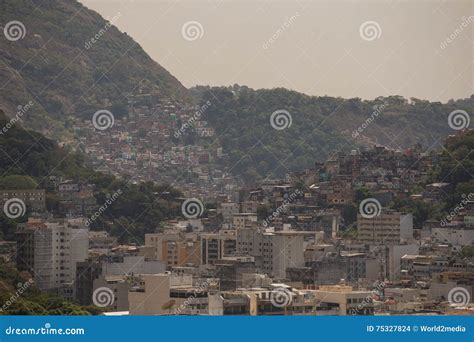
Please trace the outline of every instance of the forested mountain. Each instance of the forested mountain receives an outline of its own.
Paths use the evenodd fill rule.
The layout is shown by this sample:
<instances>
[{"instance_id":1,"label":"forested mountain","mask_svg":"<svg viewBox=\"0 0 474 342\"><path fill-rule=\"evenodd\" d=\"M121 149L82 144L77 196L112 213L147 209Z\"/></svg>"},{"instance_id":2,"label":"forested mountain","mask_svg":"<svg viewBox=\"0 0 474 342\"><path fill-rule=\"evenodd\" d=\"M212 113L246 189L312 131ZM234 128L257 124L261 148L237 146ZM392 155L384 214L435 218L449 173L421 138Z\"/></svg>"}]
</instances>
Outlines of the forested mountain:
<instances>
[{"instance_id":1,"label":"forested mountain","mask_svg":"<svg viewBox=\"0 0 474 342\"><path fill-rule=\"evenodd\" d=\"M74 0L4 0L0 13L0 21L4 26L13 21L20 21L24 26L22 39L8 39L5 33L0 36L0 108L10 117L15 117L21 105L21 124L42 133L73 145L77 143L71 117L90 119L96 111L103 109L111 110L117 120L127 116L136 98L145 95L158 99L168 99L183 105L182 113L187 113L188 104L212 103L201 115L216 132L217 141L205 139L193 141L197 145L221 145L228 156L223 167L246 181L257 181L265 177L280 176L312 166L315 160L325 160L337 151L345 151L378 143L393 148L404 148L419 144L426 148L439 148L439 140L455 131L448 125L448 114L455 110L463 110L472 115L474 106L474 96L445 104L416 99L405 99L399 96L381 97L373 100L347 99L324 96L310 96L281 88L254 90L244 86L214 87L203 86L188 90L166 70L152 60L132 38L112 25L123 16L119 12L109 21ZM274 111L288 111L291 120L286 128L276 129L270 124ZM150 145L158 147L150 153L164 153L162 142L149 141ZM188 145L191 129L186 132L184 139L172 143ZM162 127L160 132L175 131L173 127Z\"/></svg>"},{"instance_id":2,"label":"forested mountain","mask_svg":"<svg viewBox=\"0 0 474 342\"><path fill-rule=\"evenodd\" d=\"M75 0L1 0L0 22L4 27L18 20L23 26L17 24L10 27L10 36L0 34L0 109L4 110L9 117L15 115L18 106L23 106L30 101L34 103L33 108L23 118L26 125L37 130L42 130L50 136L59 136L58 130L62 130L69 114L89 118L99 109L114 109L114 113L126 113L127 95L134 92L150 93L160 97L166 97L186 101L187 89L167 71L150 58L140 46L128 35L119 31L112 23L119 21L123 14L119 12L107 21L94 11L90 10Z\"/></svg>"},{"instance_id":3,"label":"forested mountain","mask_svg":"<svg viewBox=\"0 0 474 342\"><path fill-rule=\"evenodd\" d=\"M313 166L315 160L325 160L338 151L344 151L371 146L376 143L395 149L403 149L419 144L426 149L439 149L445 136L456 132L448 124L448 115L455 110L463 110L472 114L474 106L474 95L470 98L447 103L431 102L412 98L408 100L399 96L381 97L374 100L348 99L329 97L315 97L280 88L268 90L264 89L254 90L244 86L235 85L230 87L197 87L192 89L195 97L212 103L202 117L212 125L224 150L230 157L230 166L234 173L243 175L247 179L274 175L281 176L291 171L299 171ZM272 113L283 110L289 113L290 121L281 122L282 126L275 128L278 123L272 121Z\"/></svg>"}]
</instances>

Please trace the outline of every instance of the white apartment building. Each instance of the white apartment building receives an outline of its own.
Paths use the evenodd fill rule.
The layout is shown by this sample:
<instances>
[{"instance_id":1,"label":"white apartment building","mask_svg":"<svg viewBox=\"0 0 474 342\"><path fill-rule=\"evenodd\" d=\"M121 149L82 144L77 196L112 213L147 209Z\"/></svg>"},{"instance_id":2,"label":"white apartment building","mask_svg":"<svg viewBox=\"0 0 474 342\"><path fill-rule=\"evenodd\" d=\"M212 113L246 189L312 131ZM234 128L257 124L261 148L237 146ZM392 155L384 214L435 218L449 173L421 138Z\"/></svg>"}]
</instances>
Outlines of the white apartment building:
<instances>
[{"instance_id":1,"label":"white apartment building","mask_svg":"<svg viewBox=\"0 0 474 342\"><path fill-rule=\"evenodd\" d=\"M453 246L458 249L465 246L472 246L474 243L474 226L466 227L457 226L453 225L453 226L438 227L432 228L431 233L432 239L442 243L454 245Z\"/></svg>"},{"instance_id":2,"label":"white apartment building","mask_svg":"<svg viewBox=\"0 0 474 342\"><path fill-rule=\"evenodd\" d=\"M319 289L314 291L317 303L317 313L323 315L338 315L342 316L349 315L373 315L374 309L373 303L371 299L373 294L369 291L354 291L351 286L339 285L334 285L332 286L320 286Z\"/></svg>"},{"instance_id":3,"label":"white apartment building","mask_svg":"<svg viewBox=\"0 0 474 342\"><path fill-rule=\"evenodd\" d=\"M145 256L124 256L121 260L113 262L104 262L102 265L102 273L104 276L121 275L146 274L154 274L161 273L165 272L166 268L166 263L162 261L152 260L145 260Z\"/></svg>"},{"instance_id":4,"label":"white apartment building","mask_svg":"<svg viewBox=\"0 0 474 342\"><path fill-rule=\"evenodd\" d=\"M362 215L358 214L357 218L358 238L360 242L373 245L377 245L381 244L386 245L406 243L413 239L413 218L412 214L402 214L398 212L386 210L381 212L380 215L370 218L363 217Z\"/></svg>"},{"instance_id":5,"label":"white apartment building","mask_svg":"<svg viewBox=\"0 0 474 342\"><path fill-rule=\"evenodd\" d=\"M34 276L35 282L40 290L50 290L57 289L74 281L76 273L76 263L87 259L88 255L88 230L84 225L82 220L74 220L46 221L31 219L28 222L20 225L17 232L17 245L18 249L17 254L17 262L19 269L30 271Z\"/></svg>"},{"instance_id":6,"label":"white apartment building","mask_svg":"<svg viewBox=\"0 0 474 342\"><path fill-rule=\"evenodd\" d=\"M216 261L225 257L234 255L236 251L236 246L237 230L221 230L216 233L206 233L200 235L201 241L201 264L205 265L208 264L212 264Z\"/></svg>"},{"instance_id":7,"label":"white apartment building","mask_svg":"<svg viewBox=\"0 0 474 342\"><path fill-rule=\"evenodd\" d=\"M289 267L300 267L304 266L304 234L300 234L300 232L286 231L288 232L280 231L282 232L265 233L263 237L262 251L263 259L263 270L272 276L276 279L286 279L286 269Z\"/></svg>"},{"instance_id":8,"label":"white apartment building","mask_svg":"<svg viewBox=\"0 0 474 342\"><path fill-rule=\"evenodd\" d=\"M207 305L208 301L207 296L207 290L209 285L194 286L192 276L186 275L175 275L167 273L162 274L144 275L139 276L141 280L139 285L132 288L128 293L130 315L170 315L193 314L207 314L208 310Z\"/></svg>"},{"instance_id":9,"label":"white apartment building","mask_svg":"<svg viewBox=\"0 0 474 342\"><path fill-rule=\"evenodd\" d=\"M291 231L283 231L263 232L250 228L239 229L237 233L237 250L239 254L255 256L258 264L262 266L262 271L270 275L276 279L282 279L286 278L286 269L289 267L300 267L304 266L304 237L309 234L314 236L314 232Z\"/></svg>"},{"instance_id":10,"label":"white apartment building","mask_svg":"<svg viewBox=\"0 0 474 342\"><path fill-rule=\"evenodd\" d=\"M251 213L237 213L239 214L234 214L232 217L232 225L233 229L237 229L244 228L247 226L257 222L257 214Z\"/></svg>"}]
</instances>

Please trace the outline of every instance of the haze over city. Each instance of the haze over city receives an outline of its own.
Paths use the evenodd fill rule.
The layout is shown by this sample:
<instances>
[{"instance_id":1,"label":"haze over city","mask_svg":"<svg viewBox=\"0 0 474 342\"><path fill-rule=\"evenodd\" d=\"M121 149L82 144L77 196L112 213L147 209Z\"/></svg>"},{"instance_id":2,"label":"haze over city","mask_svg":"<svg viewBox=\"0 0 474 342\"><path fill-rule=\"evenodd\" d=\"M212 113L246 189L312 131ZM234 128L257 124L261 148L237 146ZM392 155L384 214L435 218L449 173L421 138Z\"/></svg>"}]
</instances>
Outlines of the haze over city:
<instances>
[{"instance_id":1,"label":"haze over city","mask_svg":"<svg viewBox=\"0 0 474 342\"><path fill-rule=\"evenodd\" d=\"M193 340L198 336L209 342L215 337L234 340L309 341L322 336L331 341L372 341L365 336L419 337L418 342L435 342L435 336L471 338L474 313L474 219L473 38L474 16L471 1L149 1L3 0L0 10L0 266L0 341L18 335L51 335L61 318L67 333L101 341L105 336L112 341ZM242 321L240 316L306 316L305 320L259 318ZM234 316L219 324L203 316ZM18 315L41 316L35 320L19 320ZM338 316L360 316L356 322ZM104 316L84 321L78 316Z\"/></svg>"},{"instance_id":2,"label":"haze over city","mask_svg":"<svg viewBox=\"0 0 474 342\"><path fill-rule=\"evenodd\" d=\"M118 1L84 0L84 4L107 18L122 14L114 23L118 28L132 36L155 60L166 68L186 86L203 85L231 85L236 83L254 88L284 87L311 95L323 96L360 97L364 99L373 99L378 96L397 95L444 102L448 100L469 97L473 91L473 24L468 15L473 13L473 3L468 0L442 1L221 1L160 1ZM192 42L181 39L182 24L189 21L198 21L203 27L203 37ZM359 26L366 21L375 21L380 24L381 36L373 41L363 41L359 35ZM467 19L467 24L446 49L441 47L442 42L457 31ZM275 41L263 47L276 34Z\"/></svg>"}]
</instances>

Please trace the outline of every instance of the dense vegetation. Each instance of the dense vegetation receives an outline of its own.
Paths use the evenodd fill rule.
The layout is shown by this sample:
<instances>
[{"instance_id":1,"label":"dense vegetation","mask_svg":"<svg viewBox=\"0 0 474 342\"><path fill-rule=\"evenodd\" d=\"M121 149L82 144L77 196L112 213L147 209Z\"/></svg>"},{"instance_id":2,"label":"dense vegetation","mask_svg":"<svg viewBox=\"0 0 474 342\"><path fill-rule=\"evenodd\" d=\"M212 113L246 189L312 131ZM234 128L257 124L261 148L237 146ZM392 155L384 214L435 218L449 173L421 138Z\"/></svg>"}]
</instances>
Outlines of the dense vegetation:
<instances>
[{"instance_id":1,"label":"dense vegetation","mask_svg":"<svg viewBox=\"0 0 474 342\"><path fill-rule=\"evenodd\" d=\"M188 91L167 71L150 58L139 45L127 34L121 32L98 14L74 0L6 0L1 2L0 21L5 24L12 20L20 20L26 28L26 37L17 41L9 41L2 36L0 40L0 83L4 86L0 95L0 106L10 117L15 114L17 106L33 101L35 109L25 115L27 127L47 132L49 136L58 136L60 132L64 134L64 127L68 115L77 115L88 119L99 109L112 109L115 115L126 114L127 97L133 90L186 101ZM117 12L113 18L109 18L112 24L120 21L123 14ZM91 39L98 37L96 42L91 44Z\"/></svg>"},{"instance_id":2,"label":"dense vegetation","mask_svg":"<svg viewBox=\"0 0 474 342\"><path fill-rule=\"evenodd\" d=\"M9 263L4 262L0 257L0 315L92 315L100 313L100 309L94 306L80 306L70 302L56 295L41 293L34 285L29 282L30 276L26 273L20 273Z\"/></svg>"},{"instance_id":3,"label":"dense vegetation","mask_svg":"<svg viewBox=\"0 0 474 342\"><path fill-rule=\"evenodd\" d=\"M455 191L453 198L454 202L459 201L461 198L462 194L467 195L470 193L474 193L474 181L473 177L474 173L474 132L471 132L461 135L451 137L447 139L441 154L441 156L435 171L435 177L440 181L441 181L453 184Z\"/></svg>"},{"instance_id":4,"label":"dense vegetation","mask_svg":"<svg viewBox=\"0 0 474 342\"><path fill-rule=\"evenodd\" d=\"M248 180L275 175L282 176L290 171L298 171L312 166L315 160L323 161L339 150L349 150L378 143L394 148L407 148L419 143L426 148L431 147L436 140L454 132L448 125L448 116L451 111L462 108L471 113L474 103L474 95L469 99L454 101L444 104L413 99L409 101L399 96L380 97L372 101L367 100L309 96L284 89L254 90L247 87L234 85L233 87L198 87L193 89L194 97L213 103L203 115L215 129L221 143L230 160L229 165L234 173ZM291 126L282 130L275 130L270 123L270 116L275 110L288 110L292 118ZM365 123L370 116L374 118L356 139L352 136L354 131ZM375 108L383 106L378 115L373 115Z\"/></svg>"},{"instance_id":5,"label":"dense vegetation","mask_svg":"<svg viewBox=\"0 0 474 342\"><path fill-rule=\"evenodd\" d=\"M62 136L63 141L73 142L70 115L88 119L99 109L110 109L117 118L127 115L131 93L152 94L160 98L176 99L183 103L208 101L212 103L203 116L217 132L218 140L229 157L225 163L232 172L248 182L304 169L312 166L314 160L325 160L335 152L379 143L400 149L418 143L430 148L437 139L452 132L447 123L447 114L456 109L464 109L471 113L474 106L474 97L450 102L446 104L415 99L406 100L399 96L381 97L371 101L367 100L309 96L285 89L255 90L243 86L221 87L195 87L190 93L170 73L154 62L132 38L118 30L112 23L122 20L119 12L108 22L95 12L88 9L76 1L54 0L7 0L1 3L0 21L20 20L26 27L26 36L18 41L0 40L0 82L5 85L0 96L0 105L10 117L14 116L18 107L32 101L34 106L23 115L25 125L52 137ZM287 110L292 115L292 126L282 130L274 130L270 124L270 115L277 110ZM190 129L181 141L187 143L210 144L194 137ZM372 116L373 120L355 139L352 134ZM375 105L384 107L377 116L373 117ZM97 34L97 41L90 43Z\"/></svg>"}]
</instances>

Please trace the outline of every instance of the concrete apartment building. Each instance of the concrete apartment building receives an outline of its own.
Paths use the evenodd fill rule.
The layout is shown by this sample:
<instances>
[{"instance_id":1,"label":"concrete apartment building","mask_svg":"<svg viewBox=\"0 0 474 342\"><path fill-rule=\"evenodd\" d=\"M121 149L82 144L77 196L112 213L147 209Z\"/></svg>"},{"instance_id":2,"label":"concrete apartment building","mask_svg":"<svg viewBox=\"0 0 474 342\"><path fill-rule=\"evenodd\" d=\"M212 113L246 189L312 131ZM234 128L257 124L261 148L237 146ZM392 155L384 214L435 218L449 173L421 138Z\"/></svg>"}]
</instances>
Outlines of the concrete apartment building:
<instances>
[{"instance_id":1,"label":"concrete apartment building","mask_svg":"<svg viewBox=\"0 0 474 342\"><path fill-rule=\"evenodd\" d=\"M148 260L143 256L122 256L102 263L102 274L105 276L122 275L145 274L149 274L162 273L166 271L166 266L165 262L156 260Z\"/></svg>"},{"instance_id":2,"label":"concrete apartment building","mask_svg":"<svg viewBox=\"0 0 474 342\"><path fill-rule=\"evenodd\" d=\"M343 316L348 315L373 315L374 311L374 307L372 301L367 298L371 298L372 294L370 291L354 291L351 286L339 285L335 285L331 286L320 286L319 289L314 291L317 304L317 310L320 314L329 315L339 315Z\"/></svg>"},{"instance_id":3,"label":"concrete apartment building","mask_svg":"<svg viewBox=\"0 0 474 342\"><path fill-rule=\"evenodd\" d=\"M444 227L435 227L431 229L431 235L432 239L439 242L453 245L457 250L465 246L472 246L474 243L474 226L465 226L453 225L449 225Z\"/></svg>"},{"instance_id":4,"label":"concrete apartment building","mask_svg":"<svg viewBox=\"0 0 474 342\"><path fill-rule=\"evenodd\" d=\"M170 233L163 233L145 234L145 245L153 247L154 253L154 259L165 262L168 268L179 266L194 265L200 265L201 261L201 243L198 235L194 233L174 232Z\"/></svg>"},{"instance_id":5,"label":"concrete apartment building","mask_svg":"<svg viewBox=\"0 0 474 342\"><path fill-rule=\"evenodd\" d=\"M237 254L254 256L257 266L261 267L262 271L277 279L286 279L286 269L290 267L300 267L304 266L304 237L308 235L314 235L314 232L291 231L282 231L264 232L251 228L246 228L237 230Z\"/></svg>"},{"instance_id":6,"label":"concrete apartment building","mask_svg":"<svg viewBox=\"0 0 474 342\"><path fill-rule=\"evenodd\" d=\"M216 261L225 257L234 255L236 251L237 230L221 230L216 233L206 233L200 235L201 241L201 264L205 265L208 264L214 264Z\"/></svg>"},{"instance_id":7,"label":"concrete apartment building","mask_svg":"<svg viewBox=\"0 0 474 342\"><path fill-rule=\"evenodd\" d=\"M262 249L263 263L263 271L278 279L286 279L286 269L289 267L299 267L304 265L304 258L303 254L304 250L303 244L304 240L304 232L288 231L280 231L282 232L265 233L263 237Z\"/></svg>"},{"instance_id":8,"label":"concrete apartment building","mask_svg":"<svg viewBox=\"0 0 474 342\"><path fill-rule=\"evenodd\" d=\"M91 250L95 250L99 252L107 252L111 250L116 244L117 246L117 238L109 235L106 231L89 231L89 247Z\"/></svg>"},{"instance_id":9,"label":"concrete apartment building","mask_svg":"<svg viewBox=\"0 0 474 342\"><path fill-rule=\"evenodd\" d=\"M83 220L73 220L75 219L52 221L30 218L28 222L23 224L18 224L17 237L17 265L19 270L25 270L31 272L39 289L44 290L52 290L60 288L67 284L71 284L74 280L76 275L76 263L87 260L88 254L88 230L84 225Z\"/></svg>"},{"instance_id":10,"label":"concrete apartment building","mask_svg":"<svg viewBox=\"0 0 474 342\"><path fill-rule=\"evenodd\" d=\"M119 275L111 275L105 276L103 275L93 281L93 293L101 288L107 288L113 292L114 296L113 300L111 304L106 307L114 311L129 311L129 301L128 294L134 283L132 277L125 276Z\"/></svg>"},{"instance_id":11,"label":"concrete apartment building","mask_svg":"<svg viewBox=\"0 0 474 342\"><path fill-rule=\"evenodd\" d=\"M379 215L372 218L363 217L360 213L357 217L358 239L360 242L372 245L396 245L408 242L413 239L413 218L412 214L404 214L395 211L383 210Z\"/></svg>"},{"instance_id":12,"label":"concrete apartment building","mask_svg":"<svg viewBox=\"0 0 474 342\"><path fill-rule=\"evenodd\" d=\"M0 190L0 204L3 208L4 203L8 200L13 198L17 198L23 201L27 207L31 209L34 212L42 212L46 210L45 190L35 190L29 189L31 190Z\"/></svg>"},{"instance_id":13,"label":"concrete apartment building","mask_svg":"<svg viewBox=\"0 0 474 342\"><path fill-rule=\"evenodd\" d=\"M326 315L351 315L356 313L359 315L372 315L374 311L373 303L366 299L371 296L371 292L367 291L355 291L349 286L322 286L317 290L302 290L293 288L285 284L273 283L265 287L240 289L235 291L210 291L208 296L209 304L209 315ZM272 302L272 298L275 294L279 294L285 299L284 303L276 305Z\"/></svg>"},{"instance_id":14,"label":"concrete apartment building","mask_svg":"<svg viewBox=\"0 0 474 342\"><path fill-rule=\"evenodd\" d=\"M256 275L257 271L255 264L254 257L250 256L237 256L233 257L225 257L217 261L214 265L216 268L216 274L220 281L220 289L224 291L233 290L244 287L246 281L248 282L257 281L258 274Z\"/></svg>"},{"instance_id":15,"label":"concrete apartment building","mask_svg":"<svg viewBox=\"0 0 474 342\"><path fill-rule=\"evenodd\" d=\"M82 305L92 305L93 289L93 282L102 275L102 262L98 260L94 259L89 259L82 262L78 262L76 265L76 278L74 284L74 299Z\"/></svg>"},{"instance_id":16,"label":"concrete apartment building","mask_svg":"<svg viewBox=\"0 0 474 342\"><path fill-rule=\"evenodd\" d=\"M247 227L252 225L257 222L257 215L254 213L237 213L239 214L234 214L232 217L232 228L234 229L238 229Z\"/></svg>"},{"instance_id":17,"label":"concrete apartment building","mask_svg":"<svg viewBox=\"0 0 474 342\"><path fill-rule=\"evenodd\" d=\"M209 306L208 312L210 316L235 315L249 315L253 316L262 315L316 315L316 302L313 292L309 290L297 290L285 284L276 283L272 283L266 286L241 289L234 291L210 291L208 296ZM274 295L281 295L285 302L279 303L274 302Z\"/></svg>"},{"instance_id":18,"label":"concrete apartment building","mask_svg":"<svg viewBox=\"0 0 474 342\"><path fill-rule=\"evenodd\" d=\"M184 275L173 275L169 273L161 273L163 274L141 275L139 285L132 287L128 294L130 315L139 315L202 314L207 314L208 310L207 305L207 292L211 285L210 283L205 283L197 287L193 285L193 280L192 276Z\"/></svg>"}]
</instances>

